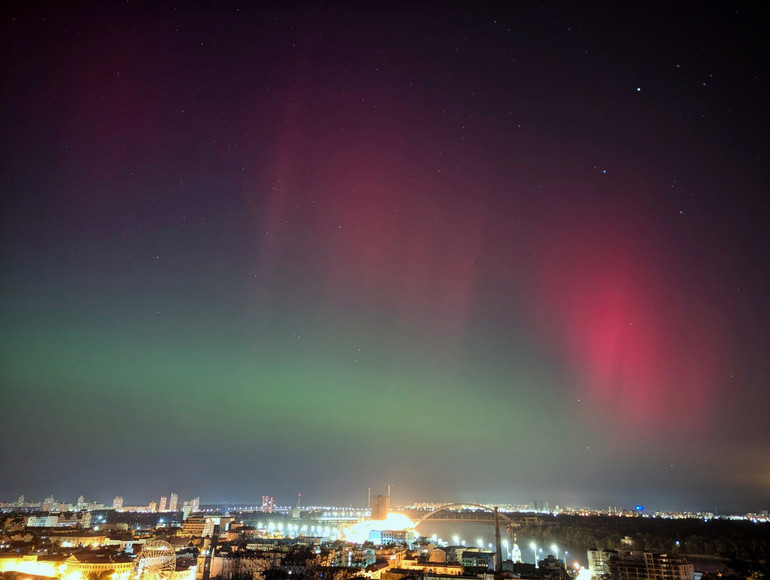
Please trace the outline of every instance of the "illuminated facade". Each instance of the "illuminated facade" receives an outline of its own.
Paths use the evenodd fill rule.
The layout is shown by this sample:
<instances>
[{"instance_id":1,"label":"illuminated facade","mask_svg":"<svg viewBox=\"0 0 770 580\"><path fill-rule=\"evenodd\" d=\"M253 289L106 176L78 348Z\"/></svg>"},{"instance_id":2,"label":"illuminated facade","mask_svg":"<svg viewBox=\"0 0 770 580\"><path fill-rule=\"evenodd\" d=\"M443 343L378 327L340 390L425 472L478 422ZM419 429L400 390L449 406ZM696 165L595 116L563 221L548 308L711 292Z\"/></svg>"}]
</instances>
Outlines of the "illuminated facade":
<instances>
[{"instance_id":1,"label":"illuminated facade","mask_svg":"<svg viewBox=\"0 0 770 580\"><path fill-rule=\"evenodd\" d=\"M200 516L192 515L183 522L182 528L178 535L184 537L210 537L214 534L215 526L220 525L220 534L226 532L234 518L227 516Z\"/></svg>"},{"instance_id":2,"label":"illuminated facade","mask_svg":"<svg viewBox=\"0 0 770 580\"><path fill-rule=\"evenodd\" d=\"M65 562L65 567L61 576L61 580L85 580L91 576L96 576L110 571L110 580L129 580L132 576L135 566L134 559L124 555L114 555L110 557L97 559L86 557L82 554L70 556Z\"/></svg>"},{"instance_id":3,"label":"illuminated facade","mask_svg":"<svg viewBox=\"0 0 770 580\"><path fill-rule=\"evenodd\" d=\"M178 507L178 494L173 492L170 494L169 509L171 511L177 511Z\"/></svg>"},{"instance_id":4,"label":"illuminated facade","mask_svg":"<svg viewBox=\"0 0 770 580\"><path fill-rule=\"evenodd\" d=\"M369 534L369 541L376 545L405 544L410 547L411 547L416 538L416 533L414 529L409 529L405 530L372 530Z\"/></svg>"},{"instance_id":5,"label":"illuminated facade","mask_svg":"<svg viewBox=\"0 0 770 580\"><path fill-rule=\"evenodd\" d=\"M29 527L54 527L58 525L59 519L59 514L47 514L49 515L32 516L28 516L25 524Z\"/></svg>"}]
</instances>

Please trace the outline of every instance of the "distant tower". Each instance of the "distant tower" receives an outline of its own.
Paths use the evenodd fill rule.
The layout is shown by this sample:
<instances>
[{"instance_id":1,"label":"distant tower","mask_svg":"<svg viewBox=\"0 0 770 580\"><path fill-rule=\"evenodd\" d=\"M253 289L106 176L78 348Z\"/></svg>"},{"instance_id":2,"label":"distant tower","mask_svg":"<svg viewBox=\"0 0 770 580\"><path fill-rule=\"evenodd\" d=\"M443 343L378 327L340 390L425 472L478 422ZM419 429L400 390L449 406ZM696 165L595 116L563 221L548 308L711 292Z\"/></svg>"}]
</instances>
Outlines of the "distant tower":
<instances>
[{"instance_id":1,"label":"distant tower","mask_svg":"<svg viewBox=\"0 0 770 580\"><path fill-rule=\"evenodd\" d=\"M153 501L149 504L149 510L151 513L155 513L157 510L157 502Z\"/></svg>"},{"instance_id":2,"label":"distant tower","mask_svg":"<svg viewBox=\"0 0 770 580\"><path fill-rule=\"evenodd\" d=\"M166 510L167 506L167 496L161 496L158 511L163 512Z\"/></svg>"},{"instance_id":3,"label":"distant tower","mask_svg":"<svg viewBox=\"0 0 770 580\"><path fill-rule=\"evenodd\" d=\"M264 495L262 497L262 511L268 513L273 513L274 503L274 498L270 496Z\"/></svg>"},{"instance_id":4,"label":"distant tower","mask_svg":"<svg viewBox=\"0 0 770 580\"><path fill-rule=\"evenodd\" d=\"M113 509L116 510L121 510L123 507L123 497L121 496L116 496L113 501Z\"/></svg>"},{"instance_id":5,"label":"distant tower","mask_svg":"<svg viewBox=\"0 0 770 580\"><path fill-rule=\"evenodd\" d=\"M496 560L495 571L499 573L502 572L502 555L501 540L498 507L494 505L495 540L496 552Z\"/></svg>"},{"instance_id":6,"label":"distant tower","mask_svg":"<svg viewBox=\"0 0 770 580\"><path fill-rule=\"evenodd\" d=\"M198 512L200 509L200 499L201 498L197 497L190 501L190 503L192 512Z\"/></svg>"},{"instance_id":7,"label":"distant tower","mask_svg":"<svg viewBox=\"0 0 770 580\"><path fill-rule=\"evenodd\" d=\"M178 494L172 492L170 495L169 510L172 511L177 511L178 507Z\"/></svg>"},{"instance_id":8,"label":"distant tower","mask_svg":"<svg viewBox=\"0 0 770 580\"><path fill-rule=\"evenodd\" d=\"M298 497L296 507L291 508L291 518L296 520L300 519L301 511L301 493L298 493Z\"/></svg>"},{"instance_id":9,"label":"distant tower","mask_svg":"<svg viewBox=\"0 0 770 580\"><path fill-rule=\"evenodd\" d=\"M81 495L78 498L77 503L77 507L79 510L82 506L84 502L84 497L85 496Z\"/></svg>"}]
</instances>

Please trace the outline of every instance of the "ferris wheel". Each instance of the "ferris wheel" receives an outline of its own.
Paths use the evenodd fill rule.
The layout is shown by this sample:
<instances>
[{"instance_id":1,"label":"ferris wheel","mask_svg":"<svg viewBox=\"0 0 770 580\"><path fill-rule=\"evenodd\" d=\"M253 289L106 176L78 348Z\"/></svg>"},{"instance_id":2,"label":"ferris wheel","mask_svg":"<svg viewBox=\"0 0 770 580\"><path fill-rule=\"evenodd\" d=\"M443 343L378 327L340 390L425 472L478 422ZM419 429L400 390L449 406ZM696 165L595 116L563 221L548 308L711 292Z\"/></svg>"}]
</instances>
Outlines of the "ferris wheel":
<instances>
[{"instance_id":1,"label":"ferris wheel","mask_svg":"<svg viewBox=\"0 0 770 580\"><path fill-rule=\"evenodd\" d=\"M140 580L170 580L175 570L176 556L174 549L168 542L161 540L154 540L144 546L137 558L136 565L136 578Z\"/></svg>"}]
</instances>

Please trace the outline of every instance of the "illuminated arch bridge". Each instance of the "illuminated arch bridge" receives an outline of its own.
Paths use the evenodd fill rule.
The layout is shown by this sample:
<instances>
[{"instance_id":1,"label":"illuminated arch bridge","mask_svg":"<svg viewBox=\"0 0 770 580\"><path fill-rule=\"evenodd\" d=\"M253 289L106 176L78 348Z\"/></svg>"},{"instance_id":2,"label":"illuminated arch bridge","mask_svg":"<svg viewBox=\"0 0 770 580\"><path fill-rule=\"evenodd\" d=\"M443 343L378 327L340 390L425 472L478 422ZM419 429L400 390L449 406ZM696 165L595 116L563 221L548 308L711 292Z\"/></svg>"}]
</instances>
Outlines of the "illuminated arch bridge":
<instances>
[{"instance_id":1,"label":"illuminated arch bridge","mask_svg":"<svg viewBox=\"0 0 770 580\"><path fill-rule=\"evenodd\" d=\"M471 522L494 523L494 519L486 515L494 512L494 508L487 505L468 503L451 503L445 504L427 514L415 522L415 528L425 521L429 519L434 522ZM480 517L477 511L466 512L458 511L452 508L478 508L485 511L485 517ZM498 511L498 516L508 524L514 524L513 520L505 514ZM451 517L445 514L452 513ZM443 513L443 516L436 516Z\"/></svg>"}]
</instances>

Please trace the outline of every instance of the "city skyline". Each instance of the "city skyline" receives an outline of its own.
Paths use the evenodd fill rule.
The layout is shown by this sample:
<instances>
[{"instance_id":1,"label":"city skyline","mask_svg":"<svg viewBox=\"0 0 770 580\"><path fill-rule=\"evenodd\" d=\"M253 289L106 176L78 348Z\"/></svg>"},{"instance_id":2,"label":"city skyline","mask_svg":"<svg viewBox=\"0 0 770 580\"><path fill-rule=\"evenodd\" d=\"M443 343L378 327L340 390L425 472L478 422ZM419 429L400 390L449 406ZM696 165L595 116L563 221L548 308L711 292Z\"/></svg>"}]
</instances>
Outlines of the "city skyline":
<instances>
[{"instance_id":1,"label":"city skyline","mask_svg":"<svg viewBox=\"0 0 770 580\"><path fill-rule=\"evenodd\" d=\"M175 510L151 498L142 498L136 501L126 501L123 496L114 496L111 501L104 501L100 498L85 499L81 494L75 503L51 494L40 501L21 495L14 501L6 501L0 497L0 510L7 513L20 510L34 513L43 511L53 513L87 511L111 511L142 514L176 513L187 519L191 514L256 512L295 517L295 513L337 510L351 517L360 517L365 514L372 519L379 520L385 519L384 514L391 512L439 512L446 509L451 511L482 510L491 513L496 509L510 513L535 513L555 515L606 515L663 518L674 518L709 519L714 518L749 519L756 523L768 521L768 509L755 509L744 512L734 511L720 511L716 504L712 510L693 511L684 509L650 509L641 505L629 506L607 505L601 506L552 504L546 500L533 500L521 503L505 501L496 501L481 503L472 501L428 500L387 503L387 510L383 511L365 501L359 505L354 502L334 505L323 501L308 505L300 505L291 501L282 503L273 496L210 503L201 501L199 496L184 500Z\"/></svg>"},{"instance_id":2,"label":"city skyline","mask_svg":"<svg viewBox=\"0 0 770 580\"><path fill-rule=\"evenodd\" d=\"M268 496L343 504L393 483L396 500L501 501L702 511L746 512L770 507L770 315L768 189L767 41L757 9L719 4L602 7L559 3L283 3L180 5L97 2L45 10L18 4L5 10L1 234L0 337L0 498L125 494L191 493L216 503Z\"/></svg>"}]
</instances>

